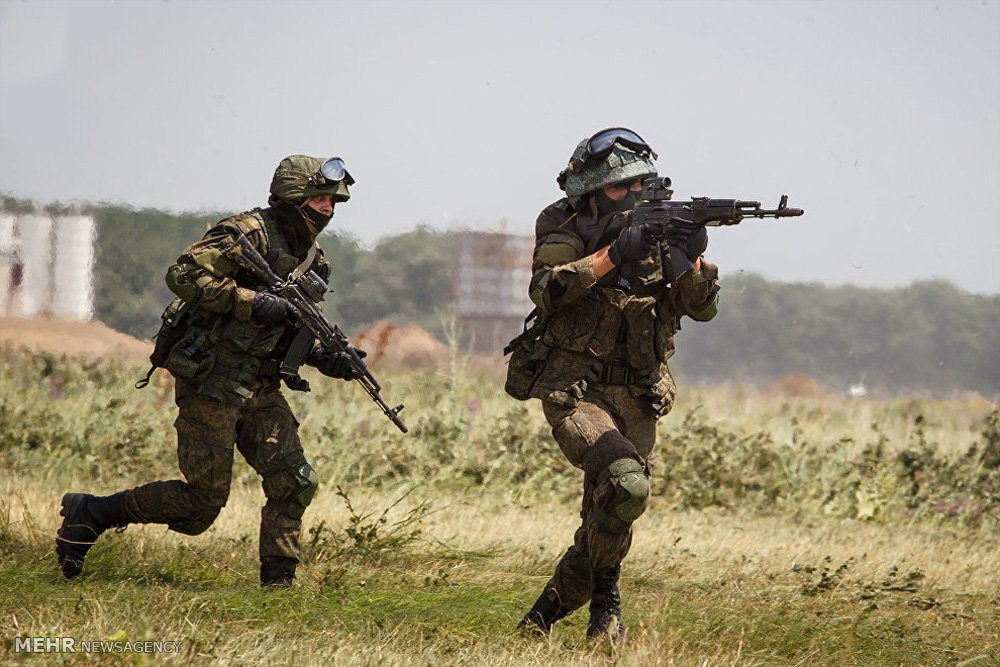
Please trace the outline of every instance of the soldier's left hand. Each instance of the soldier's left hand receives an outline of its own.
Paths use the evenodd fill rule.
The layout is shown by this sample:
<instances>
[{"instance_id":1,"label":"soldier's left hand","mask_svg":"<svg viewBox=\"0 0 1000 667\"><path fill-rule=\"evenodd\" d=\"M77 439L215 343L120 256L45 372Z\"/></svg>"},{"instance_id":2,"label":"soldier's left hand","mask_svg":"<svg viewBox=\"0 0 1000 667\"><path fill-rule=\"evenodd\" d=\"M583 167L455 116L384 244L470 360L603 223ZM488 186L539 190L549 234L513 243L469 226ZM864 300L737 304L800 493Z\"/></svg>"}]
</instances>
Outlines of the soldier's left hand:
<instances>
[{"instance_id":1,"label":"soldier's left hand","mask_svg":"<svg viewBox=\"0 0 1000 667\"><path fill-rule=\"evenodd\" d=\"M315 365L321 373L329 377L347 380L351 380L361 376L364 372L356 366L351 356L345 351L331 353L322 348L315 353ZM351 348L360 358L366 358L367 354L363 349Z\"/></svg>"},{"instance_id":2,"label":"soldier's left hand","mask_svg":"<svg viewBox=\"0 0 1000 667\"><path fill-rule=\"evenodd\" d=\"M681 223L675 223L667 226L665 236L668 246L682 250L692 262L706 251L708 243L707 228L703 225L696 225Z\"/></svg>"}]
</instances>

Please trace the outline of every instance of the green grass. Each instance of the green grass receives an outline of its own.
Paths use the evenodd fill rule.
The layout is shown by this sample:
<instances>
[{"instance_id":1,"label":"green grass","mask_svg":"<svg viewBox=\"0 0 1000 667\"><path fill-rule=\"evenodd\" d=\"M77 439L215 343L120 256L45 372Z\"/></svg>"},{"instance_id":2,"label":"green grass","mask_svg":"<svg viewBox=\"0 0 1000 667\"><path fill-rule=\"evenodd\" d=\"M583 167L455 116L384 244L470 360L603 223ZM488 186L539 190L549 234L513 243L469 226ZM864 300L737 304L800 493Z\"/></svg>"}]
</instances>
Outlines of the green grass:
<instances>
[{"instance_id":1,"label":"green grass","mask_svg":"<svg viewBox=\"0 0 1000 667\"><path fill-rule=\"evenodd\" d=\"M87 574L69 583L57 573L52 555L33 543L9 544L4 548L0 595L4 601L2 627L8 639L19 634L71 635L79 638L184 639L183 659L240 661L241 654L261 650L281 664L297 649L314 661L348 648L382 647L385 660L405 662L531 660L541 651L546 660L630 660L630 645L617 652L596 650L582 640L586 614L578 613L558 626L550 641L523 638L512 629L544 583L546 572L523 572L515 548L497 548L491 555L465 554L417 542L405 548L406 553L375 566L351 559L304 566L299 587L285 591L262 591L254 584L255 562L244 552L231 552L217 535L195 544L150 544L127 535L104 537L88 561ZM681 662L714 657L721 662L792 664L939 664L982 657L984 665L996 660L1000 609L988 591L956 593L922 581L912 592L900 593L848 573L836 585L816 593L805 592L821 579L820 566L777 570L750 563L724 568L677 552L665 563L644 558L625 568L625 616L640 665L647 656L673 657Z\"/></svg>"},{"instance_id":2,"label":"green grass","mask_svg":"<svg viewBox=\"0 0 1000 667\"><path fill-rule=\"evenodd\" d=\"M957 401L802 399L723 389L683 394L675 413L661 423L652 507L639 521L622 579L623 609L631 640L623 648L585 641L586 608L560 623L548 639L523 637L513 629L544 584L578 521L579 474L564 462L536 406L508 400L489 379L418 374L388 377L386 395L406 401L412 435L400 437L349 384L318 381L313 394L294 397L308 456L320 472L322 484L303 529L304 558L295 589L265 592L257 586L256 529L262 497L256 475L240 460L235 465L232 498L214 527L198 538L180 536L157 526L137 526L101 537L78 580L63 580L52 551L60 494L67 490L112 491L159 477L175 477L170 383L161 377L145 393L127 389L138 369L107 363L83 363L9 351L0 358L0 461L10 473L0 481L0 632L3 660L27 660L11 651L15 636L183 640L180 655L60 656L64 662L339 664L934 664L1000 665L1000 435L996 405L974 398Z\"/></svg>"}]
</instances>

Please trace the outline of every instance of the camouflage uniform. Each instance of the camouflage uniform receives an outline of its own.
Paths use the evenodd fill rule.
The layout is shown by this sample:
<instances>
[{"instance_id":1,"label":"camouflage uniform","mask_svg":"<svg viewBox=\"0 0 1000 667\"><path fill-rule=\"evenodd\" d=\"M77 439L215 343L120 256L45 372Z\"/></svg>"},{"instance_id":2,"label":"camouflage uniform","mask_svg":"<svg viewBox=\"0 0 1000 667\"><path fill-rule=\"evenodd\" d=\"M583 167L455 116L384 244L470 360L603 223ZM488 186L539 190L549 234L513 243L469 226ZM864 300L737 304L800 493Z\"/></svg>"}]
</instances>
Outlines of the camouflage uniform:
<instances>
[{"instance_id":1,"label":"camouflage uniform","mask_svg":"<svg viewBox=\"0 0 1000 667\"><path fill-rule=\"evenodd\" d=\"M166 283L177 297L167 308L152 359L154 367L163 366L176 378L178 461L184 480L157 481L105 497L69 492L62 499L63 522L56 536L56 554L66 577L79 575L88 549L107 528L132 523L163 523L176 532L196 536L209 528L228 500L235 447L261 477L267 501L262 510L259 549L262 584L290 584L300 557L299 535L302 517L318 486L318 477L305 458L298 434L298 424L280 390L278 368L298 330L285 302L263 291L250 275L231 261L224 252L235 239L246 236L276 274L283 277L311 269L325 281L331 269L315 239L332 215L308 205L312 197L330 195L317 206L348 200L348 185L354 182L338 157L327 160L305 156L289 156L280 163L271 184L270 207L247 212L223 220L185 250L167 272ZM334 355L310 358L326 376L347 378ZM285 378L294 389L307 387L301 378Z\"/></svg>"},{"instance_id":2,"label":"camouflage uniform","mask_svg":"<svg viewBox=\"0 0 1000 667\"><path fill-rule=\"evenodd\" d=\"M197 393L197 383L179 378L176 383L176 402L180 411L175 426L178 436L178 463L185 480L158 481L143 485L125 493L125 508L130 521L138 523L167 523L171 530L195 536L209 527L227 501L235 446L263 480L263 487L267 502L262 511L259 546L259 553L262 564L288 558L298 561L300 554L298 538L302 514L316 488L316 478L304 456L297 432L298 424L276 383L269 383L242 406L225 403Z\"/></svg>"},{"instance_id":3,"label":"camouflage uniform","mask_svg":"<svg viewBox=\"0 0 1000 667\"><path fill-rule=\"evenodd\" d=\"M292 326L262 327L249 320L255 289L249 279L220 253L241 232L249 237L278 275L287 275L307 257L308 247L294 247L283 230L278 212L270 208L228 218L209 230L204 239L186 249L168 272L168 283L184 302L197 307L184 334L171 350L164 365L176 378L178 453L179 467L186 480L153 482L126 492L125 505L129 520L138 523L167 523L172 530L195 536L208 528L225 505L229 492L234 445L262 478L267 502L262 512L259 549L262 564L285 558L298 563L300 552L298 537L302 514L315 492L319 480L304 456L297 432L298 424L280 391L277 368ZM330 267L317 247L311 268L326 280Z\"/></svg>"},{"instance_id":4,"label":"camouflage uniform","mask_svg":"<svg viewBox=\"0 0 1000 667\"><path fill-rule=\"evenodd\" d=\"M587 139L579 145L558 181L568 196L547 207L538 217L532 276L529 293L539 316L532 328L513 342L506 390L518 399L539 398L554 437L570 463L583 471L582 523L538 600L521 622L521 627L546 631L559 619L591 600L589 637L613 630L623 638L617 581L621 562L630 548L633 522L646 510L649 493L649 458L654 447L656 423L672 406L676 390L667 364L674 351L673 338L684 315L703 322L713 318L717 308L717 267L702 260L700 268L674 277L667 242L651 240L648 249L598 278L594 262L595 251L612 243L630 227L631 210L639 201L635 192L624 187L625 199L612 201L601 188L628 183L656 174L651 152L637 152L616 144L605 150L599 162L589 161Z\"/></svg>"},{"instance_id":5,"label":"camouflage uniform","mask_svg":"<svg viewBox=\"0 0 1000 667\"><path fill-rule=\"evenodd\" d=\"M718 269L704 261L702 270L686 274L674 288L665 244L627 278L630 289L623 289L621 269L617 269L597 280L592 259L578 230L594 225L562 199L543 211L536 224L536 246L530 296L548 320L540 343L547 349L544 366L532 389L531 397L542 399L544 414L562 451L574 466L584 471L582 523L547 588L565 610L573 610L590 600L590 569L617 565L625 557L631 542L631 523L645 508L645 497L637 507L619 509L628 494L621 493L608 464L634 458L648 478L648 461L655 442L655 422L672 408L676 388L666 362L674 352L673 336L680 328L681 315L703 322L715 316L718 298L714 287ZM564 288L558 298L551 298L553 280ZM620 221L607 225L613 234Z\"/></svg>"}]
</instances>

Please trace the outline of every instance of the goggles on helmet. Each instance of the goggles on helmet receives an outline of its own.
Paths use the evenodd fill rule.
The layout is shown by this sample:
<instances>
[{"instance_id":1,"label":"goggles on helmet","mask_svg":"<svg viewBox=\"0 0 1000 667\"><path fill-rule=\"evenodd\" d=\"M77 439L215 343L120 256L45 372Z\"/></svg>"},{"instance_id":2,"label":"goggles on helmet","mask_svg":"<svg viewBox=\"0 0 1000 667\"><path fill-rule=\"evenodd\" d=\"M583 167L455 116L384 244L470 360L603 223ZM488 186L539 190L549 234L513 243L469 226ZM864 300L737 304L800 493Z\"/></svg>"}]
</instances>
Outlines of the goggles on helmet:
<instances>
[{"instance_id":1,"label":"goggles on helmet","mask_svg":"<svg viewBox=\"0 0 1000 667\"><path fill-rule=\"evenodd\" d=\"M339 157L332 157L325 161L321 166L319 171L309 177L308 182L314 185L321 186L335 182L344 181L348 185L353 185L355 182L347 170L344 161Z\"/></svg>"},{"instance_id":2,"label":"goggles on helmet","mask_svg":"<svg viewBox=\"0 0 1000 667\"><path fill-rule=\"evenodd\" d=\"M586 148L582 158L584 162L597 158L603 157L609 154L616 143L642 156L652 156L655 160L656 154L648 144L636 133L626 128L615 127L605 129L596 133L588 140Z\"/></svg>"}]
</instances>

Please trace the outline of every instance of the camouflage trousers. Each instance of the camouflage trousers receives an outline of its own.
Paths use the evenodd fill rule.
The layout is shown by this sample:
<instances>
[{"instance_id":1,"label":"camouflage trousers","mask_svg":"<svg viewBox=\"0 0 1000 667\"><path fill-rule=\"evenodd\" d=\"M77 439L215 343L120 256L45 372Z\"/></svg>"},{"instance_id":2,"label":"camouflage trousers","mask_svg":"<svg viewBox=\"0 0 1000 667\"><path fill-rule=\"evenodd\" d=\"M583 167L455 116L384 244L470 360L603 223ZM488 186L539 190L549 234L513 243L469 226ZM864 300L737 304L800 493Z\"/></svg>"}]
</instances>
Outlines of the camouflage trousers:
<instances>
[{"instance_id":1,"label":"camouflage trousers","mask_svg":"<svg viewBox=\"0 0 1000 667\"><path fill-rule=\"evenodd\" d=\"M553 576L546 586L546 593L568 611L574 610L589 602L591 595L591 569L618 565L628 552L632 537L631 528L625 532L611 532L604 528L598 517L611 511L615 496L614 488L609 480L598 481L603 468L612 460L623 457L638 457L649 475L648 460L655 443L656 419L651 413L646 400L633 398L627 386L607 385L592 385L574 407L543 401L544 414L563 453L574 466L584 471L581 524L575 533L573 543L558 562Z\"/></svg>"},{"instance_id":2,"label":"camouflage trousers","mask_svg":"<svg viewBox=\"0 0 1000 667\"><path fill-rule=\"evenodd\" d=\"M175 399L180 412L174 424L177 432L179 469L186 480L154 481L126 492L125 507L129 520L138 523L167 523L170 529L193 536L207 530L226 503L229 495L235 446L260 476L267 501L262 510L259 543L260 561L265 563L283 559L300 560L299 536L302 512L315 489L315 476L304 457L298 435L298 424L277 385L264 388L244 406L233 406L197 393L193 383L177 378ZM304 490L308 496L301 502Z\"/></svg>"}]
</instances>

